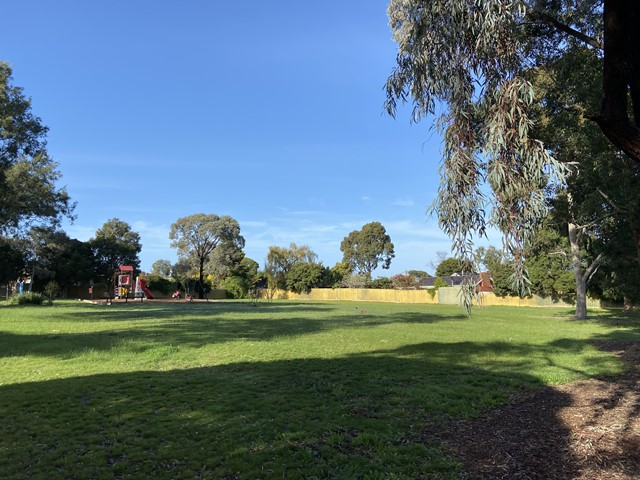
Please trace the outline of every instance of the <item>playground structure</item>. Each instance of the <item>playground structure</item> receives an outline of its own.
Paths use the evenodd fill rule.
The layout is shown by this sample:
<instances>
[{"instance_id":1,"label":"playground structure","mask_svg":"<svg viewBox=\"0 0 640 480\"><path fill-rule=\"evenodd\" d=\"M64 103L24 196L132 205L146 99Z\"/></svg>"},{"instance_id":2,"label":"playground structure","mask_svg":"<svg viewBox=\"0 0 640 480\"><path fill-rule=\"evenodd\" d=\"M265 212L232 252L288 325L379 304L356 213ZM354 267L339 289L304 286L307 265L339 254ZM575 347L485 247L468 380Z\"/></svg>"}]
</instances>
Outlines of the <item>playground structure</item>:
<instances>
[{"instance_id":1,"label":"playground structure","mask_svg":"<svg viewBox=\"0 0 640 480\"><path fill-rule=\"evenodd\" d=\"M139 298L142 300L145 298L150 299L154 298L152 293L147 286L147 281L143 278L137 277L134 283L133 274L133 267L131 266L122 265L114 274L114 298L122 299L124 298L126 302L130 298Z\"/></svg>"},{"instance_id":2,"label":"playground structure","mask_svg":"<svg viewBox=\"0 0 640 480\"><path fill-rule=\"evenodd\" d=\"M140 297L141 299L143 295L148 299L153 299L154 297L151 291L147 286L147 280L138 276L136 279L136 287L135 294L136 298Z\"/></svg>"}]
</instances>

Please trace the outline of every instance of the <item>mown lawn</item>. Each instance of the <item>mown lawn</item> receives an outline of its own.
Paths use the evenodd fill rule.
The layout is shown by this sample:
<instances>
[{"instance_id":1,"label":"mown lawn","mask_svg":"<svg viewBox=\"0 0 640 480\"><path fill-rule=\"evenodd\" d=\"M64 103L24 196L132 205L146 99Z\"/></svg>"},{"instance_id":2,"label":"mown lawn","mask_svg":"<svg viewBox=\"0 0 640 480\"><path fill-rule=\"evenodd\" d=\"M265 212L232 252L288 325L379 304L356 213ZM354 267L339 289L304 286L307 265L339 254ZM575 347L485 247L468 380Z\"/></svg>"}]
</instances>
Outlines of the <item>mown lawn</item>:
<instances>
[{"instance_id":1,"label":"mown lawn","mask_svg":"<svg viewBox=\"0 0 640 480\"><path fill-rule=\"evenodd\" d=\"M570 311L498 307L477 309L469 319L457 307L368 303L287 301L256 304L237 302L203 304L137 303L104 305L58 302L52 307L0 307L0 479L102 479L106 478L215 479L373 479L458 478L461 472L457 460L447 457L437 443L425 441L425 426L446 419L470 418L506 400L510 393L547 384L618 373L623 367L613 355L597 350L591 340L640 337L638 322L571 320Z\"/></svg>"}]
</instances>

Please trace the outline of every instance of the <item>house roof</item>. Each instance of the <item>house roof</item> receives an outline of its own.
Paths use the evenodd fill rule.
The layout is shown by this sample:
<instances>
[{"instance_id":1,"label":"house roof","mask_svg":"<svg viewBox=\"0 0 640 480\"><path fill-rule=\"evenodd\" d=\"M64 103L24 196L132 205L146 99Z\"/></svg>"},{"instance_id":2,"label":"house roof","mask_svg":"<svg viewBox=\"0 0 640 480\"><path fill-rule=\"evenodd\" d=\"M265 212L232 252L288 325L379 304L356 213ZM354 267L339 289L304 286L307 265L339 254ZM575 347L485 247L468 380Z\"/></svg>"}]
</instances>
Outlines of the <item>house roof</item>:
<instances>
[{"instance_id":1,"label":"house roof","mask_svg":"<svg viewBox=\"0 0 640 480\"><path fill-rule=\"evenodd\" d=\"M436 278L440 278L447 283L448 286L458 286L463 284L465 280L470 280L475 283L477 283L482 279L486 281L489 277L487 273L477 273L473 274L469 274L463 275L455 274L451 276L435 277L430 277L421 279L418 283L419 288L429 288L433 287Z\"/></svg>"}]
</instances>

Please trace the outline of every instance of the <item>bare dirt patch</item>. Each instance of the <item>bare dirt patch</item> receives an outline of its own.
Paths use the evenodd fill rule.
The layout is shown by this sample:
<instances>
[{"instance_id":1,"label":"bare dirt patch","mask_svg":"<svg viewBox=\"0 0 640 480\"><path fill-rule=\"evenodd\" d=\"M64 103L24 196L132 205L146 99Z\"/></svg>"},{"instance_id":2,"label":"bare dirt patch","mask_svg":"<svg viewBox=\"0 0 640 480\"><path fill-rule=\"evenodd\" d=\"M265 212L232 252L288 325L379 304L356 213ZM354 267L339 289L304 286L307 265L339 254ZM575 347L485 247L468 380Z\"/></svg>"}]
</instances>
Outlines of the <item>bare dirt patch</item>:
<instances>
[{"instance_id":1,"label":"bare dirt patch","mask_svg":"<svg viewBox=\"0 0 640 480\"><path fill-rule=\"evenodd\" d=\"M612 352L620 357L628 367L625 373L617 377L584 381L547 388L514 398L510 404L497 409L478 419L470 421L449 423L442 432L435 434L465 466L465 479L526 479L625 480L640 479L640 341L607 341L598 343L598 348ZM432 430L424 436L433 438Z\"/></svg>"}]
</instances>

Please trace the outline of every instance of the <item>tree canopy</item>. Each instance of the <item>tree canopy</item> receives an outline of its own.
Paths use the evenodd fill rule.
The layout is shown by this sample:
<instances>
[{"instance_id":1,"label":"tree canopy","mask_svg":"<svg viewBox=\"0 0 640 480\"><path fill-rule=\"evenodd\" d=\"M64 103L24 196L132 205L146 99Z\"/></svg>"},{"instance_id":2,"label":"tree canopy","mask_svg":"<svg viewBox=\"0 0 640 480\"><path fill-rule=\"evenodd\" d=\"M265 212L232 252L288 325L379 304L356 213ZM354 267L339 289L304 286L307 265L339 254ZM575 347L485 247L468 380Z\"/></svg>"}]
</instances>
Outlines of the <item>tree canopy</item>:
<instances>
[{"instance_id":1,"label":"tree canopy","mask_svg":"<svg viewBox=\"0 0 640 480\"><path fill-rule=\"evenodd\" d=\"M25 263L30 266L29 270L35 274L32 280L32 289L35 282L50 279L54 279L61 288L64 294L70 285L76 282L89 280L95 276L95 264L93 252L89 243L70 238L64 231L42 227L33 227L28 233L25 243L27 256Z\"/></svg>"},{"instance_id":2,"label":"tree canopy","mask_svg":"<svg viewBox=\"0 0 640 480\"><path fill-rule=\"evenodd\" d=\"M309 293L312 288L325 286L325 283L332 278L331 271L319 263L304 262L297 263L291 267L286 276L286 288L291 291L297 293Z\"/></svg>"},{"instance_id":3,"label":"tree canopy","mask_svg":"<svg viewBox=\"0 0 640 480\"><path fill-rule=\"evenodd\" d=\"M113 273L117 270L119 266L126 265L132 266L136 271L139 267L140 261L138 256L142 248L139 233L132 230L129 224L117 218L113 218L105 222L102 227L97 230L94 236L89 242L94 255L96 267L96 273L106 281L109 286L111 284Z\"/></svg>"},{"instance_id":4,"label":"tree canopy","mask_svg":"<svg viewBox=\"0 0 640 480\"><path fill-rule=\"evenodd\" d=\"M525 243L548 212L544 188L551 182L561 183L566 179L567 167L551 156L532 132L531 108L534 104L534 89L525 72L558 56L577 43L588 45L602 58L602 88L600 110L587 113L612 143L625 152L636 162L640 162L640 66L639 35L640 3L615 0L596 1L506 0L391 0L388 10L391 30L398 45L397 65L387 82L387 111L395 116L398 101L413 103L412 120L417 121L428 115L438 115L436 125L445 136L440 188L435 206L441 227L452 238L454 251L459 258L473 260L473 237L484 234L488 224L496 225L504 234L504 243L513 258L520 290L526 286L522 253ZM492 197L488 199L483 192L485 182L491 187Z\"/></svg>"},{"instance_id":5,"label":"tree canopy","mask_svg":"<svg viewBox=\"0 0 640 480\"><path fill-rule=\"evenodd\" d=\"M207 214L200 213L180 218L171 226L169 237L172 241L171 246L177 248L179 256L195 264L197 268L199 281L198 290L200 298L204 298L204 272L206 263L215 249L220 248L230 251L235 251L243 249L245 244L244 238L240 235L240 226L236 220L229 216L219 216L215 214Z\"/></svg>"},{"instance_id":6,"label":"tree canopy","mask_svg":"<svg viewBox=\"0 0 640 480\"><path fill-rule=\"evenodd\" d=\"M288 248L275 246L270 246L268 252L265 264L265 270L272 290L278 288L283 289L287 288L287 275L296 264L312 264L316 263L318 256L309 246L305 245L299 246L292 242Z\"/></svg>"},{"instance_id":7,"label":"tree canopy","mask_svg":"<svg viewBox=\"0 0 640 480\"><path fill-rule=\"evenodd\" d=\"M525 250L527 267L532 292L544 297L561 298L570 298L576 295L576 284L572 270L569 245L566 235L560 235L555 229L543 224L528 243Z\"/></svg>"},{"instance_id":8,"label":"tree canopy","mask_svg":"<svg viewBox=\"0 0 640 480\"><path fill-rule=\"evenodd\" d=\"M159 259L154 262L151 267L151 274L160 276L165 277L169 277L171 274L171 268L172 266L170 261L166 259Z\"/></svg>"},{"instance_id":9,"label":"tree canopy","mask_svg":"<svg viewBox=\"0 0 640 480\"><path fill-rule=\"evenodd\" d=\"M342 240L340 249L343 253L343 262L350 264L353 269L362 274L369 275L381 264L383 269L388 269L392 260L395 256L393 244L383 225L379 222L371 222L364 225L361 230L356 230L351 232Z\"/></svg>"},{"instance_id":10,"label":"tree canopy","mask_svg":"<svg viewBox=\"0 0 640 480\"><path fill-rule=\"evenodd\" d=\"M459 259L453 258L448 258L441 261L438 265L434 274L438 277L450 276L455 274L459 274L463 271L463 266Z\"/></svg>"},{"instance_id":11,"label":"tree canopy","mask_svg":"<svg viewBox=\"0 0 640 480\"><path fill-rule=\"evenodd\" d=\"M550 196L551 216L549 222L568 242L569 258L576 284L570 289L576 294L576 318L587 318L587 288L596 275L609 277L598 279L598 284L617 284L625 299L631 299L638 290L638 282L629 276L629 272L637 272L640 264L640 163L633 161L607 139L598 126L588 118L590 112L597 111L602 95L602 69L603 59L599 53L579 42L573 42L558 56L538 65L527 73L540 99L534 110L536 132L556 159L572 167L565 186ZM535 286L532 263L527 259L530 278Z\"/></svg>"},{"instance_id":12,"label":"tree canopy","mask_svg":"<svg viewBox=\"0 0 640 480\"><path fill-rule=\"evenodd\" d=\"M15 281L18 277L20 273L20 270L24 268L26 259L25 258L24 252L17 243L15 239L8 239L0 236L0 282L6 282Z\"/></svg>"},{"instance_id":13,"label":"tree canopy","mask_svg":"<svg viewBox=\"0 0 640 480\"><path fill-rule=\"evenodd\" d=\"M37 223L56 226L63 215L72 219L75 206L70 199L65 188L58 188L57 183L61 177L57 163L50 158L46 149L46 139L47 129L31 110L31 101L25 97L22 88L12 85L11 68L4 62L0 62L0 233L23 231L30 225Z\"/></svg>"}]
</instances>

